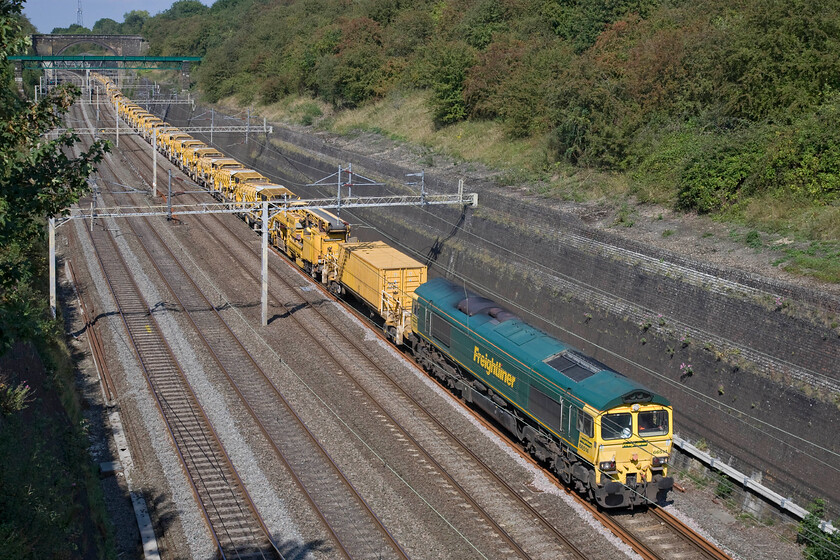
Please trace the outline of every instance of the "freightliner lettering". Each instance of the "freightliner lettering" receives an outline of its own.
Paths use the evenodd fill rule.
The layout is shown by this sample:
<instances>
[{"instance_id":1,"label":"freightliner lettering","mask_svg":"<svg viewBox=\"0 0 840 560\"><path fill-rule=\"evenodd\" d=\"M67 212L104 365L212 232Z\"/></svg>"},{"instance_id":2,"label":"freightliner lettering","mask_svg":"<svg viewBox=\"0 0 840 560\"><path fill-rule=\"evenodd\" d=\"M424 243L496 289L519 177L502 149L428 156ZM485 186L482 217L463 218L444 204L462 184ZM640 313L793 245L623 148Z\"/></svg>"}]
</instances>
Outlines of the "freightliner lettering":
<instances>
[{"instance_id":1,"label":"freightliner lettering","mask_svg":"<svg viewBox=\"0 0 840 560\"><path fill-rule=\"evenodd\" d=\"M508 386L513 387L516 379L515 377L504 369L501 363L486 355L481 353L479 347L475 346L473 360L481 366L486 371L487 375L492 375L496 377Z\"/></svg>"}]
</instances>

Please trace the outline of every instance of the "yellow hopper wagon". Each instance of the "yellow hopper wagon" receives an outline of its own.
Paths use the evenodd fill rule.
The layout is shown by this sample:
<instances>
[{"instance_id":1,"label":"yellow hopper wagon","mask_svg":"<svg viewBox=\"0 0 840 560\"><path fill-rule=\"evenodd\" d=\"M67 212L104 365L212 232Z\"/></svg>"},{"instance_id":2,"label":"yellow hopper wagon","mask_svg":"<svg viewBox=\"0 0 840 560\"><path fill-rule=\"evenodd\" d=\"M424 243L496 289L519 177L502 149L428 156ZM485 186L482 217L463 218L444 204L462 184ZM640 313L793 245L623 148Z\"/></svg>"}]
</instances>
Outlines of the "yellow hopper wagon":
<instances>
[{"instance_id":1,"label":"yellow hopper wagon","mask_svg":"<svg viewBox=\"0 0 840 560\"><path fill-rule=\"evenodd\" d=\"M381 241L368 242L340 243L336 260L332 263L329 273L329 289L336 293L351 293L374 311L384 322L382 326L386 335L398 345L402 344L406 330L410 328L413 296L416 289L427 280L427 267L418 261Z\"/></svg>"}]
</instances>

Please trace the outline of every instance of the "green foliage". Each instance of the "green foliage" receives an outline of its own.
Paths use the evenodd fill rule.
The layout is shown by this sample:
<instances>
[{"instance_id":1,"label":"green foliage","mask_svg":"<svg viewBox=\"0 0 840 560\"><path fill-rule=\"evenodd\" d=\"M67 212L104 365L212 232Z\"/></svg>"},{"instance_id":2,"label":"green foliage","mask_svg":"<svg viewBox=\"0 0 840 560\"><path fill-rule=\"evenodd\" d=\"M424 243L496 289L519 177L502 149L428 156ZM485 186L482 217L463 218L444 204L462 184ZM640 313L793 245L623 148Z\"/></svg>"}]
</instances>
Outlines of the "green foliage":
<instances>
[{"instance_id":1,"label":"green foliage","mask_svg":"<svg viewBox=\"0 0 840 560\"><path fill-rule=\"evenodd\" d=\"M210 102L230 95L271 104L288 95L313 95L338 107L358 107L402 89L427 88L433 122L439 127L465 120L499 121L508 137L548 145L541 172L561 164L629 173L635 182L631 190L642 201L673 204L677 209L704 213L737 212L757 197L773 197L826 208L836 204L840 190L840 130L837 126L840 87L840 0L746 0L736 5L722 0L697 3L650 0L357 0L293 0L276 4L259 0L217 0L209 10L192 0L182 0L157 17L131 11L120 29L141 27L156 54L205 56L194 77Z\"/></svg>"},{"instance_id":2,"label":"green foliage","mask_svg":"<svg viewBox=\"0 0 840 560\"><path fill-rule=\"evenodd\" d=\"M680 179L681 185L677 203L679 208L695 210L701 213L707 213L726 208L740 201L751 180L754 179L764 152L764 143L753 135L745 133L721 135L706 144L689 161Z\"/></svg>"},{"instance_id":3,"label":"green foliage","mask_svg":"<svg viewBox=\"0 0 840 560\"><path fill-rule=\"evenodd\" d=\"M7 415L23 410L32 399L32 391L29 385L25 383L7 383L0 380L0 413Z\"/></svg>"},{"instance_id":4,"label":"green foliage","mask_svg":"<svg viewBox=\"0 0 840 560\"><path fill-rule=\"evenodd\" d=\"M525 48L524 42L512 38L506 35L489 45L486 51L478 54L476 63L469 71L464 81L464 90L463 95L471 116L482 118L492 118L502 115L505 95L508 90L511 77L521 65L521 61ZM520 86L524 87L528 85L520 82Z\"/></svg>"},{"instance_id":5,"label":"green foliage","mask_svg":"<svg viewBox=\"0 0 840 560\"><path fill-rule=\"evenodd\" d=\"M331 92L330 99L335 105L344 104L355 106L376 95L380 90L382 75L383 55L380 26L376 21L368 18L357 18L345 22L341 30L341 41L337 47L338 52L328 74L324 74L325 91Z\"/></svg>"},{"instance_id":6,"label":"green foliage","mask_svg":"<svg viewBox=\"0 0 840 560\"><path fill-rule=\"evenodd\" d=\"M433 93L432 102L433 118L435 123L440 126L451 124L464 119L467 115L467 109L464 97L464 90L467 71L474 63L474 57L469 46L461 42L449 42L441 44L435 44L428 52L429 85Z\"/></svg>"},{"instance_id":7,"label":"green foliage","mask_svg":"<svg viewBox=\"0 0 840 560\"><path fill-rule=\"evenodd\" d=\"M767 188L823 204L829 204L840 196L840 131L836 125L840 112L840 94L830 93L821 105L795 119L790 126L780 126L769 144L762 174Z\"/></svg>"},{"instance_id":8,"label":"green foliage","mask_svg":"<svg viewBox=\"0 0 840 560\"><path fill-rule=\"evenodd\" d=\"M489 45L494 34L507 29L507 20L504 3L494 0L480 0L468 10L461 21L461 36L467 44L477 49L483 49Z\"/></svg>"},{"instance_id":9,"label":"green foliage","mask_svg":"<svg viewBox=\"0 0 840 560\"><path fill-rule=\"evenodd\" d=\"M139 34L142 30L144 25L150 16L148 11L144 10L132 10L124 15L124 20L121 27L122 34Z\"/></svg>"},{"instance_id":10,"label":"green foliage","mask_svg":"<svg viewBox=\"0 0 840 560\"><path fill-rule=\"evenodd\" d=\"M719 96L726 115L755 121L770 116L784 117L810 106L828 89L837 89L840 84L840 57L828 55L840 49L840 2L833 0L815 3L807 0L754 0L736 11L722 3L718 13L713 13L712 25L717 31L710 38L716 44L701 44L701 48L709 57L701 71L709 72L718 86L713 94Z\"/></svg>"},{"instance_id":11,"label":"green foliage","mask_svg":"<svg viewBox=\"0 0 840 560\"><path fill-rule=\"evenodd\" d=\"M189 17L202 14L209 11L211 9L197 0L179 0L174 2L168 10L163 11L160 15L161 18L168 19L176 19Z\"/></svg>"},{"instance_id":12,"label":"green foliage","mask_svg":"<svg viewBox=\"0 0 840 560\"><path fill-rule=\"evenodd\" d=\"M113 35L120 34L121 26L118 22L110 18L102 18L96 21L91 31L94 34L109 34Z\"/></svg>"},{"instance_id":13,"label":"green foliage","mask_svg":"<svg viewBox=\"0 0 840 560\"><path fill-rule=\"evenodd\" d=\"M383 42L388 56L399 57L406 57L428 42L434 31L434 21L430 12L417 9L407 9L396 14L393 24L383 29Z\"/></svg>"},{"instance_id":14,"label":"green foliage","mask_svg":"<svg viewBox=\"0 0 840 560\"><path fill-rule=\"evenodd\" d=\"M724 475L719 475L717 484L714 492L716 497L723 499L728 499L731 495L734 489L733 482L729 478Z\"/></svg>"},{"instance_id":15,"label":"green foliage","mask_svg":"<svg viewBox=\"0 0 840 560\"><path fill-rule=\"evenodd\" d=\"M659 0L549 0L542 5L542 13L549 22L555 33L572 44L576 52L582 52L594 45L600 33L610 24L630 14L637 14L645 17L659 4Z\"/></svg>"},{"instance_id":16,"label":"green foliage","mask_svg":"<svg viewBox=\"0 0 840 560\"><path fill-rule=\"evenodd\" d=\"M840 557L840 531L835 531L834 535L829 535L821 530L819 526L825 515L825 501L821 499L816 499L809 508L809 513L800 523L797 538L797 542L805 545L805 557L809 560L832 560Z\"/></svg>"},{"instance_id":17,"label":"green foliage","mask_svg":"<svg viewBox=\"0 0 840 560\"><path fill-rule=\"evenodd\" d=\"M762 243L761 238L758 232L753 230L746 234L745 238L745 242L749 247L757 249L762 247Z\"/></svg>"},{"instance_id":18,"label":"green foliage","mask_svg":"<svg viewBox=\"0 0 840 560\"><path fill-rule=\"evenodd\" d=\"M46 373L35 373L37 388L27 410L6 416L0 416L0 548L0 559L45 558L115 558L113 538L109 535L101 491L90 461L86 429L74 391L73 369L68 350L53 341L63 339L61 328L38 340L35 346L45 365Z\"/></svg>"},{"instance_id":19,"label":"green foliage","mask_svg":"<svg viewBox=\"0 0 840 560\"><path fill-rule=\"evenodd\" d=\"M78 94L77 88L58 88L43 97L35 104L19 98L13 87L6 57L24 46L19 19L21 2L0 3L0 79L6 87L0 88L0 353L6 351L15 340L35 338L41 328L45 310L44 298L37 287L45 274L44 252L46 216L61 216L89 188L86 179L106 149L104 142L97 142L87 151L75 158L68 155L79 138L66 132L51 140L43 140L42 135L60 125L62 117Z\"/></svg>"}]
</instances>

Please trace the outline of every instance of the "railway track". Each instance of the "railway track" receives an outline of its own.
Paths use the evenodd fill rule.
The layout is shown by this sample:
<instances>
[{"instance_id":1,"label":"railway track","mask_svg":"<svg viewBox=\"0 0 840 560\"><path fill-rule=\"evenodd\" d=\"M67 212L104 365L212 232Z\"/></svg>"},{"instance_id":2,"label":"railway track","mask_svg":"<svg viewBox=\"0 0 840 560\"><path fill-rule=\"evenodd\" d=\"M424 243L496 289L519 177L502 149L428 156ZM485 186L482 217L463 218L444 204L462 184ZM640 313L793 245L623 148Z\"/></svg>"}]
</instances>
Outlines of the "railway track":
<instances>
[{"instance_id":1,"label":"railway track","mask_svg":"<svg viewBox=\"0 0 840 560\"><path fill-rule=\"evenodd\" d=\"M579 502L607 527L645 559L695 558L723 560L729 557L690 528L660 508L651 508L643 513L637 512L630 516L610 514L600 511L590 503L575 495ZM342 331L333 329L328 337L332 341L331 348L323 348L328 353L353 356L352 361L364 360L392 382L404 398L409 399L437 425L439 430L450 431L408 393L404 391L394 379L374 362L367 359L364 350L358 342L346 336ZM296 295L305 300L310 309L322 319L322 325L314 328L320 330L332 324L320 309L323 297L328 294L324 291L299 291L281 275L281 278L288 291L284 293L282 307L287 310L296 304L287 298ZM217 246L224 246L230 239L242 240L229 227L216 217L212 217L229 233L224 240L209 232L216 241ZM243 251L229 251L230 257L240 262L242 271L256 270L254 263L244 263L239 256ZM334 347L336 337L341 339L355 350L360 357L347 352L348 346ZM465 444L460 443L461 450L468 454L472 460L481 464L480 460L471 453ZM509 492L522 498L528 496L526 492L508 487ZM320 335L315 335L312 328L302 325L319 345ZM496 483L507 486L505 482L495 475L489 468L484 471L494 477ZM371 400L375 398L359 384L360 393ZM300 307L293 317L300 324ZM248 273L255 282L259 280L255 275ZM457 436L449 433L449 437L458 440ZM242 243L242 247L249 251L247 244ZM538 519L540 512L532 511ZM277 283L271 282L272 290ZM362 320L367 320L365 316L359 315ZM277 302L282 298L274 297ZM543 519L544 524L551 525ZM507 439L506 435L498 433Z\"/></svg>"},{"instance_id":2,"label":"railway track","mask_svg":"<svg viewBox=\"0 0 840 560\"><path fill-rule=\"evenodd\" d=\"M201 292L152 225L150 220L141 220L127 225L142 242L143 248L155 268L202 340L207 350L265 436L277 456L287 468L332 538L338 552L348 558L407 558L399 545L284 397L239 341L211 303Z\"/></svg>"},{"instance_id":3,"label":"railway track","mask_svg":"<svg viewBox=\"0 0 840 560\"><path fill-rule=\"evenodd\" d=\"M607 513L573 493L569 492L584 507L607 528L629 546L645 560L670 560L674 559L697 560L730 560L729 556L671 514L660 508L654 507L634 512Z\"/></svg>"},{"instance_id":4,"label":"railway track","mask_svg":"<svg viewBox=\"0 0 840 560\"><path fill-rule=\"evenodd\" d=\"M103 276L112 294L129 339L208 529L219 558L258 559L282 558L252 500L159 328L112 233L101 221L87 231Z\"/></svg>"},{"instance_id":5,"label":"railway track","mask_svg":"<svg viewBox=\"0 0 840 560\"><path fill-rule=\"evenodd\" d=\"M206 521L216 548L222 558L237 558L260 559L277 558L276 548L250 497L173 355L111 234L102 225L92 228L91 239L104 277L113 296L129 338L173 443L197 502Z\"/></svg>"},{"instance_id":6,"label":"railway track","mask_svg":"<svg viewBox=\"0 0 840 560\"><path fill-rule=\"evenodd\" d=\"M443 465L436 463L432 457L432 453L436 455L446 453L457 455L461 461L476 465L482 464L479 458L472 454L467 446L458 440L457 436L448 432L444 426L434 418L433 414L425 410L422 404L414 400L411 395L401 389L398 382L390 377L388 373L367 357L363 348L355 341L347 337L339 330L335 329L332 333L340 335L344 340L339 352L344 354L350 361L362 360L367 362L366 368L374 368L383 376L389 379L393 386L401 392L400 399L408 399L403 402L410 403L423 413L437 424L436 434L445 434L446 438L450 438L450 444L455 446L445 451L437 449L428 454L422 444L412 438L408 430L404 429L393 417L387 414L385 407L378 403L376 398L364 388L363 383L355 379L352 367L344 370L355 380L360 393L364 396L365 400L375 404L387 420L398 427L404 436L426 454L439 470L445 472ZM695 549L680 548L681 545L666 543L658 547L654 545L648 546L639 546L637 550L647 549L654 552L642 554L646 558L670 558L674 557L687 558L726 558L726 556L717 556L712 553L697 556ZM316 326L305 326L299 318L300 313L289 313L298 323L301 327L312 335L313 339L317 341L320 338L313 333L313 329L322 329L331 325L330 320L322 313L317 304L312 298L304 296L307 306L306 310L312 310L321 317L321 324ZM531 557L500 527L499 535L505 535L510 549L504 552L511 552L523 557ZM524 505L530 507L524 496L525 492L509 487L505 490L509 493L511 500L521 502L520 507ZM547 530L548 528L555 533L555 538L562 537L552 525L532 507L530 513L535 514L537 520L541 518L540 525L545 525L542 529ZM482 472L482 476L486 476L496 484L506 485L491 469L486 468ZM644 521L638 526L660 528L665 521ZM299 297L302 292L284 280L286 288L290 294L294 294ZM479 511L483 511L480 504L471 498L467 492L463 491L462 497L473 503L473 507L477 507ZM585 557L579 551L575 552L573 546L568 551L572 557ZM257 270L253 265L243 264L242 269L246 271ZM327 348L322 345L322 349L328 354L335 352L336 348ZM183 300L181 304L186 310L191 305L188 300ZM237 235L231 233L228 239L235 239L244 245ZM492 523L492 513L484 512L486 519ZM649 533L650 529L636 529L635 533ZM223 241L217 238L217 246L224 246ZM219 223L223 225L223 221L213 217ZM230 251L231 255L240 260L234 253ZM662 541L661 536L654 540ZM256 277L252 274L253 280L257 281ZM205 307L213 307L205 303ZM196 328L202 330L197 323ZM660 510L654 509L650 512L655 512ZM633 532L632 527L627 533ZM318 295L313 290L312 295ZM280 302L280 297L274 299ZM228 355L227 349L223 354ZM469 484L476 484L474 480ZM679 537L684 541L686 537ZM559 557L555 554L550 557ZM272 271L276 277L276 271ZM213 332L211 326L209 332ZM282 301L289 301L287 298ZM237 391L241 393L237 386Z\"/></svg>"}]
</instances>

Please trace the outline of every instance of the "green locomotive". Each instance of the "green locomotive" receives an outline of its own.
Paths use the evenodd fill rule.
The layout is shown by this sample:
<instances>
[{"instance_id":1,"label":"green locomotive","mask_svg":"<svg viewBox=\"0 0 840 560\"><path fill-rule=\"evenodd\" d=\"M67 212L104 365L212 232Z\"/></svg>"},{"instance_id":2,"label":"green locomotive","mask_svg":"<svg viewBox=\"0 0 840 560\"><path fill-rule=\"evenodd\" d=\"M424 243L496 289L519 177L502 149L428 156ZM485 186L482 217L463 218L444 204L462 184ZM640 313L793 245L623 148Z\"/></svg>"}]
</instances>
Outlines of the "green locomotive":
<instances>
[{"instance_id":1,"label":"green locomotive","mask_svg":"<svg viewBox=\"0 0 840 560\"><path fill-rule=\"evenodd\" d=\"M535 457L549 466L558 476L605 508L628 507L664 500L674 481L667 474L672 442L672 410L668 400L528 324L489 299L473 294L445 279L435 278L415 289L411 330L408 340L420 364L459 394L464 400L478 406L513 434Z\"/></svg>"}]
</instances>

